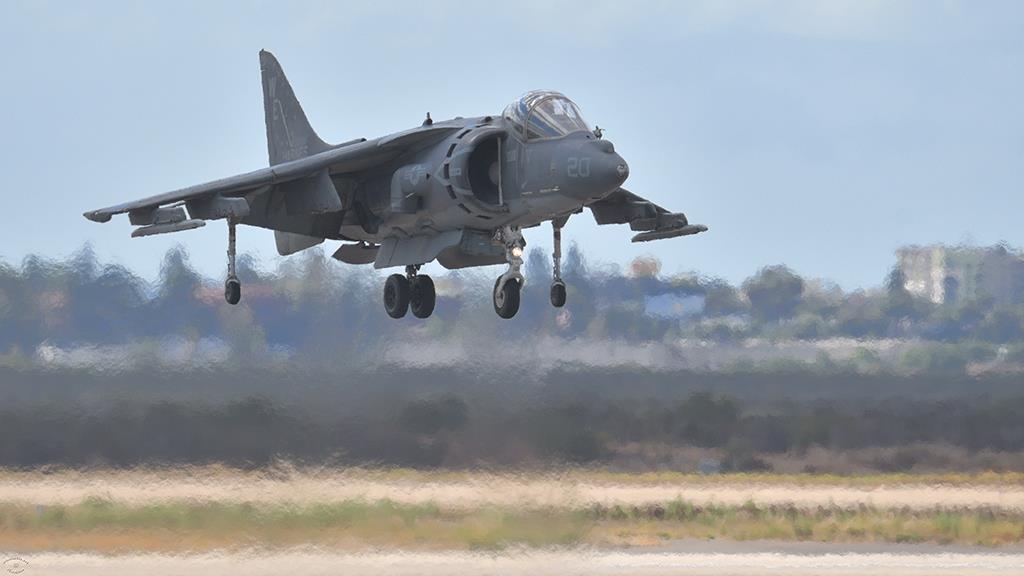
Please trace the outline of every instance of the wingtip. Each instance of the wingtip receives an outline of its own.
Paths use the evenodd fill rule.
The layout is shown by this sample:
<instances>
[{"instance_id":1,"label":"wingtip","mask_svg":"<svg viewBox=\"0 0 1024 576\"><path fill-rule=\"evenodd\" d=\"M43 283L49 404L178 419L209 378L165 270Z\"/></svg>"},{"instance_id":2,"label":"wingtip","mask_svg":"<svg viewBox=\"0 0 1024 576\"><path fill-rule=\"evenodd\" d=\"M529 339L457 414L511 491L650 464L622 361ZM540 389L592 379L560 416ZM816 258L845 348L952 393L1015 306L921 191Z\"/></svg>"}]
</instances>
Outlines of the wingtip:
<instances>
[{"instance_id":1,"label":"wingtip","mask_svg":"<svg viewBox=\"0 0 1024 576\"><path fill-rule=\"evenodd\" d=\"M95 222L104 223L110 221L112 216L110 213L105 212L97 210L98 211L90 211L83 213L83 216L89 220Z\"/></svg>"}]
</instances>

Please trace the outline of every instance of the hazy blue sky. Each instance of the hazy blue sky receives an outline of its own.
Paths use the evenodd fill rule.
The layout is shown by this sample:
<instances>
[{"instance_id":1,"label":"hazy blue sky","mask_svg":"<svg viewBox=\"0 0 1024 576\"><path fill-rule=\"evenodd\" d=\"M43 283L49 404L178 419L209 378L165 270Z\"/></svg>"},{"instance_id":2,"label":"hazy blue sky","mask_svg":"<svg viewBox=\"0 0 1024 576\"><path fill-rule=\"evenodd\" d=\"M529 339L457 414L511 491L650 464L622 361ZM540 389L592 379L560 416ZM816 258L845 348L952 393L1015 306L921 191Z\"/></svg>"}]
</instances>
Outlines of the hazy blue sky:
<instances>
[{"instance_id":1,"label":"hazy blue sky","mask_svg":"<svg viewBox=\"0 0 1024 576\"><path fill-rule=\"evenodd\" d=\"M222 222L183 234L131 240L125 218L101 225L82 219L82 211L265 166L267 161L257 52L264 47L278 55L313 125L328 142L382 135L418 124L427 110L436 118L497 112L520 93L534 88L557 88L577 101L590 123L600 125L632 167L626 187L712 228L701 236L633 246L628 227L595 227L588 211L571 219L565 238L580 242L594 260L624 264L640 253L657 255L668 272L691 270L739 281L763 265L784 262L805 275L832 278L845 287L878 285L902 243L964 242L1024 244L1024 2L955 1L687 2L280 2L61 2L4 0L0 5L0 61L5 79L0 94L3 116L0 151L6 218L0 256L15 263L30 252L64 257L89 240L103 259L120 261L153 278L165 249L180 241L203 272L222 275L226 233ZM271 231L243 228L240 246L271 263L276 256ZM550 228L527 231L530 246L550 246Z\"/></svg>"}]
</instances>

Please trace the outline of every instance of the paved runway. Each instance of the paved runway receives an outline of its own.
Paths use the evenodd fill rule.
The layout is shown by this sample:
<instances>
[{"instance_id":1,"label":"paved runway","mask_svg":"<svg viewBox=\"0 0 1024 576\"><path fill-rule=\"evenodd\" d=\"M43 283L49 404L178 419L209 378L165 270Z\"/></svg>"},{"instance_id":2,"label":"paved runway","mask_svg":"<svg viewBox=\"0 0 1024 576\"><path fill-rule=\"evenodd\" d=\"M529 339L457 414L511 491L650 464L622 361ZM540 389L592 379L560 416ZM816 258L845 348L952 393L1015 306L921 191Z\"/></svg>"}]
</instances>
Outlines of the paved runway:
<instances>
[{"instance_id":1,"label":"paved runway","mask_svg":"<svg viewBox=\"0 0 1024 576\"><path fill-rule=\"evenodd\" d=\"M777 575L891 575L895 574L1024 575L1024 549L996 550L923 546L860 545L682 542L662 548L609 551L580 550L503 552L496 554L453 552L391 552L343 553L296 550L277 552L235 552L222 554L101 556L90 554L3 554L4 558L17 557L3 566L20 566L26 576L62 575L101 576L169 575L218 576L231 573L252 576L277 576L281 574L367 576L424 576L460 574L500 576L611 575L624 574L644 576L681 575L750 576Z\"/></svg>"}]
</instances>

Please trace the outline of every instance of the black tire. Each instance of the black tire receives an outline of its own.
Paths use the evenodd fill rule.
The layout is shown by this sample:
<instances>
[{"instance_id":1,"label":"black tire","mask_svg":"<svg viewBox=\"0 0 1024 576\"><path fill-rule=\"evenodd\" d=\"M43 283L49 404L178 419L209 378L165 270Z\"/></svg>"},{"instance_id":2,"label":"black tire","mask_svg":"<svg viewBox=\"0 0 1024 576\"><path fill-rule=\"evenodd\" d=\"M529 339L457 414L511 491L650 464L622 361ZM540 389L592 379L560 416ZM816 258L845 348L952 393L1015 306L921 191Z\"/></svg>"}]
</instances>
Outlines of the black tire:
<instances>
[{"instance_id":1,"label":"black tire","mask_svg":"<svg viewBox=\"0 0 1024 576\"><path fill-rule=\"evenodd\" d=\"M519 309L520 303L520 294L521 286L519 281L514 279L508 280L502 288L501 294L497 289L500 282L500 277L495 283L495 287L493 293L493 302L496 313L503 319L509 319L515 316Z\"/></svg>"},{"instance_id":2,"label":"black tire","mask_svg":"<svg viewBox=\"0 0 1024 576\"><path fill-rule=\"evenodd\" d=\"M416 275L411 282L411 286L410 307L414 316L423 319L428 318L434 310L436 301L436 294L434 284L431 278L425 275Z\"/></svg>"},{"instance_id":3,"label":"black tire","mask_svg":"<svg viewBox=\"0 0 1024 576\"><path fill-rule=\"evenodd\" d=\"M565 305L567 297L566 287L563 282L556 282L552 284L550 291L550 300L552 305L557 308L563 307Z\"/></svg>"},{"instance_id":4,"label":"black tire","mask_svg":"<svg viewBox=\"0 0 1024 576\"><path fill-rule=\"evenodd\" d=\"M404 317L408 311L410 299L410 294L411 290L409 281L405 276L398 274L393 274L388 277L385 283L383 300L386 312L391 317L397 319Z\"/></svg>"},{"instance_id":5,"label":"black tire","mask_svg":"<svg viewBox=\"0 0 1024 576\"><path fill-rule=\"evenodd\" d=\"M226 280L224 288L224 293L226 302L231 305L237 305L241 298L241 283L237 278L231 277Z\"/></svg>"}]
</instances>

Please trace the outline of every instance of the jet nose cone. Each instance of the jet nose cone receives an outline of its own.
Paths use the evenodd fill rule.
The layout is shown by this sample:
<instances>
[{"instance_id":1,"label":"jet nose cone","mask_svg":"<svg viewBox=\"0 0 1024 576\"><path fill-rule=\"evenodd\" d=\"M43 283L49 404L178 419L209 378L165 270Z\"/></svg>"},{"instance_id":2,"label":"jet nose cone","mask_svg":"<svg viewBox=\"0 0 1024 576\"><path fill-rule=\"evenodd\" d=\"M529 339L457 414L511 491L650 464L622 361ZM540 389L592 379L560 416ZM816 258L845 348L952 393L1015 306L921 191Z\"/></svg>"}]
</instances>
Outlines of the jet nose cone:
<instances>
[{"instance_id":1,"label":"jet nose cone","mask_svg":"<svg viewBox=\"0 0 1024 576\"><path fill-rule=\"evenodd\" d=\"M615 150L613 143L607 140L600 139L593 141L593 147L598 151L594 159L595 163L601 166L601 181L613 185L613 189L616 188L624 182L629 174L629 168L627 163Z\"/></svg>"},{"instance_id":2,"label":"jet nose cone","mask_svg":"<svg viewBox=\"0 0 1024 576\"><path fill-rule=\"evenodd\" d=\"M629 168L627 163L619 157L621 161L616 167L616 172L623 182L628 178L629 172Z\"/></svg>"},{"instance_id":3,"label":"jet nose cone","mask_svg":"<svg viewBox=\"0 0 1024 576\"><path fill-rule=\"evenodd\" d=\"M617 153L611 153L609 159L606 170L608 175L607 178L613 186L613 189L617 189L629 176L629 167L627 162Z\"/></svg>"}]
</instances>

